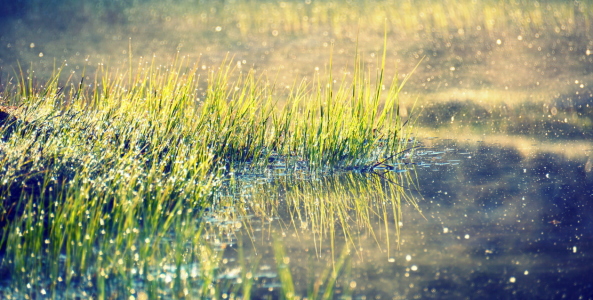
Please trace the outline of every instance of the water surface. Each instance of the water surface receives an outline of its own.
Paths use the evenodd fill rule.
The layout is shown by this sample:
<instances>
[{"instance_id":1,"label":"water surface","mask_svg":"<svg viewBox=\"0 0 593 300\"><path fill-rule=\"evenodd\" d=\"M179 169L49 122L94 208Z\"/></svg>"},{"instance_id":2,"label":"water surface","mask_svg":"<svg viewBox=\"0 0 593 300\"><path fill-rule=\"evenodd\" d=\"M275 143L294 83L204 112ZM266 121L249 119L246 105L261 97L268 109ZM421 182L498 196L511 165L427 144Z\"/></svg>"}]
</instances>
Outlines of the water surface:
<instances>
[{"instance_id":1,"label":"water surface","mask_svg":"<svg viewBox=\"0 0 593 300\"><path fill-rule=\"evenodd\" d=\"M358 13L357 6L321 1L315 10L311 1L168 1L93 2L49 1L49 5L61 4L58 16L46 14L40 1L25 1L27 5L5 5L0 11L0 74L0 88L9 89L21 72L38 83L46 81L54 67L64 65L63 79L90 84L97 69L125 70L144 67L146 60L165 70L176 56L206 72L216 69L225 58L236 67L237 74L251 68L268 75L276 84L279 100L295 81L327 75L331 55L335 77L348 77L355 53L361 53L371 74L375 71L385 40L387 47L387 75L402 78L421 62L402 92L401 117L409 117L421 147L396 168L408 172L313 174L276 170L229 179L229 187L216 195L217 206L186 219L197 224L183 232L158 233L164 238L150 247L165 249L145 271L134 261L122 261L120 274L105 280L106 297L167 298L202 295L202 273L210 262L220 297L240 297L245 279L254 279L253 298L279 298L288 284L279 278L289 270L297 295L357 299L593 299L593 158L592 27L586 20L590 2L549 1L544 5L514 2L503 9L515 21L493 23L486 20L500 15L488 8L489 1L472 1L465 15L477 14L478 18L467 20L428 1L397 3L398 16L387 21L373 6L364 6L367 23L344 22ZM56 294L97 297L99 266L92 266L68 287L60 281ZM19 299L48 297L46 289L29 289L6 270L0 296ZM192 256L202 243L211 253L212 262ZM30 281L45 286L55 283L57 278L41 278L31 270ZM249 4L267 3L268 19ZM190 239L205 224L204 242ZM173 291L176 280L183 278L185 291ZM532 10L542 15L543 24L538 23ZM443 19L460 21L441 24Z\"/></svg>"}]
</instances>

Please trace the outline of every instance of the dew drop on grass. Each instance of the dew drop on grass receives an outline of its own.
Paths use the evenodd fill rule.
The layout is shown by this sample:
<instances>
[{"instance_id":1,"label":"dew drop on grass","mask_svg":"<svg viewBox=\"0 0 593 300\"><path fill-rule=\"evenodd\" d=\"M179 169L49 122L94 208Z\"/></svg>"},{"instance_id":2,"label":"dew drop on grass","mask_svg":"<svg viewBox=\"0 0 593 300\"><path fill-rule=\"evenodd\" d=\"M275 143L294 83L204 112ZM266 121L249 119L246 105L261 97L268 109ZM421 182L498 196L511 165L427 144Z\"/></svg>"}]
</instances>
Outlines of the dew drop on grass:
<instances>
[{"instance_id":1,"label":"dew drop on grass","mask_svg":"<svg viewBox=\"0 0 593 300\"><path fill-rule=\"evenodd\" d=\"M407 254L409 255L406 255L405 259L407 260L405 261L411 261L412 258L411 255Z\"/></svg>"}]
</instances>

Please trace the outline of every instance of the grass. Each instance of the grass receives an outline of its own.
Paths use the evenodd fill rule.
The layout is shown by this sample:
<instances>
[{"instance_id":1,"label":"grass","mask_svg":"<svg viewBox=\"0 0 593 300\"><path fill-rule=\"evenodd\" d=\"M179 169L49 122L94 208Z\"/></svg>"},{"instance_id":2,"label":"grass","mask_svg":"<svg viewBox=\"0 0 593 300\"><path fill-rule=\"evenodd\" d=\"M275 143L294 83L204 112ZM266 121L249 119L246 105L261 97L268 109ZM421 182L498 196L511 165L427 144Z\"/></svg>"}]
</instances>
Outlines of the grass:
<instances>
[{"instance_id":1,"label":"grass","mask_svg":"<svg viewBox=\"0 0 593 300\"><path fill-rule=\"evenodd\" d=\"M224 238L223 232L212 233L205 213L218 207L222 182L237 175L245 176L269 170L271 161L280 162L289 173L328 174L339 172L365 172L380 159L391 158L406 147L406 130L398 112L398 96L402 85L396 81L385 84L382 67L373 82L357 57L350 78L345 77L336 84L329 64L328 78L298 83L281 106L274 96L274 86L252 72L241 73L231 82L233 67L227 63L207 72L207 86L201 86L199 64L190 64L181 58L166 67L142 61L121 74L102 68L96 78L61 84L60 70L45 84L38 86L25 76L3 91L5 102L20 105L3 127L0 147L2 198L0 219L3 230L1 238L2 267L9 275L12 292L3 295L9 297L25 294L34 297L63 294L68 296L106 298L134 296L151 298L195 296L212 297L235 291L232 285L219 281L222 252L206 243L207 237ZM350 204L321 210L341 217L345 234L350 235L346 215ZM334 224L310 214L314 227ZM242 291L251 294L248 279ZM363 212L358 222L368 222Z\"/></svg>"},{"instance_id":2,"label":"grass","mask_svg":"<svg viewBox=\"0 0 593 300\"><path fill-rule=\"evenodd\" d=\"M541 1L352 1L344 3L329 1L177 1L174 5L145 1L122 2L110 7L108 2L62 1L61 11L74 17L48 21L38 16L44 5L54 5L56 1L30 1L31 7L10 6L10 10L26 12L22 22L7 19L0 64L19 59L57 72L43 85L33 67L15 67L18 80L0 78L2 105L12 105L10 123L2 125L0 147L0 209L2 273L12 281L3 284L0 296L40 298L62 294L72 298L217 298L269 294L258 271L259 261L249 265L247 254L257 231L248 219L253 214L263 220L286 217L285 231L312 230L314 259L329 254L333 259L300 284L295 264L283 259L290 253L290 243L310 238L306 234L272 243L283 296L331 297L335 290L350 286L348 254L356 255L365 234L375 241L385 241L390 253L398 236L404 187L398 185L411 179L412 174L379 171L401 157L409 132L404 122L401 85L406 82L409 91L422 93L418 101L427 114L419 120L434 122L428 127L451 131L450 122L464 122L464 133L482 133L491 129L529 135L572 130L569 137L590 132L591 119L585 96L590 81L591 2ZM239 227L251 235L241 242L238 273L227 260L228 251L234 251ZM399 70L412 70L422 56L426 58L410 80L386 66L386 61L398 61ZM336 56L328 60L311 57L334 45ZM203 52L202 61L195 63L179 54ZM260 73L263 68L279 74L272 82ZM130 43L138 54L154 59L133 59ZM69 59L68 65L53 68L55 60ZM230 47L238 52L232 60L226 53ZM350 50L357 36L362 37L355 51ZM326 78L319 75L313 66L325 69ZM124 69L108 69L105 60ZM174 63L162 63L178 53ZM384 230L369 229L378 222ZM297 57L295 47L307 57ZM66 35L63 27L74 28ZM241 66L254 65L248 72Z\"/></svg>"},{"instance_id":3,"label":"grass","mask_svg":"<svg viewBox=\"0 0 593 300\"><path fill-rule=\"evenodd\" d=\"M6 47L0 48L0 58L5 74L15 61L32 62L35 67L27 68L33 78L46 78L45 71L53 69L54 60L68 60L67 70L79 81L82 69L93 76L102 63L128 66L130 37L136 55L154 58L156 65L165 64L178 52L193 57L201 56L202 67L218 67L230 50L239 66L254 66L259 75L262 70L277 74L275 93L293 92L301 79L307 77L311 83L317 67L322 70L327 60L328 49L333 43L338 54L333 60L334 71L351 70L352 44L360 37L359 49L361 60L374 67L383 45L383 32L387 32L388 60L398 62L397 70L412 70L422 56L424 61L407 84L411 97L401 97L404 111L410 108L415 100L426 108L428 123L423 130L430 131L445 127L449 133L458 126L445 126L430 116L445 111L445 124L455 114L455 121L463 121L464 130L454 133L460 135L469 130L475 135L490 131L514 135L589 139L591 119L587 111L574 112L565 105L566 99L573 102L575 107L588 100L581 96L590 93L593 43L591 37L591 1L570 2L550 0L537 2L502 0L474 1L402 1L390 0L333 2L329 1L199 1L179 0L166 3L130 0L111 4L105 2L67 1L60 6L67 13L81 18L60 18L68 21L45 20L34 11L45 5L54 5L56 1L32 1L21 21L7 19ZM457 101L479 102L479 110L489 112L487 122L476 122L455 110ZM557 108L559 118L539 113L544 105ZM396 76L394 68L385 68L386 76ZM63 33L64 27L72 29L72 35ZM433 102L454 102L440 106Z\"/></svg>"}]
</instances>

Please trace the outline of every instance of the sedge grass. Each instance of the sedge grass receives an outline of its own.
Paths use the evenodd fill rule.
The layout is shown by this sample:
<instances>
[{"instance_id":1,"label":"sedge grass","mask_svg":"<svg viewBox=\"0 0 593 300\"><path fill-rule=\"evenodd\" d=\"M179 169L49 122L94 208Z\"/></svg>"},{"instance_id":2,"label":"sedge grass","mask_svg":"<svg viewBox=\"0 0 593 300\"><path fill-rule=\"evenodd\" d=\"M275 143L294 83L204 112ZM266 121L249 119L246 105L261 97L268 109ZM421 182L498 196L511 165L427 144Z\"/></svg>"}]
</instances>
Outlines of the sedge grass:
<instances>
[{"instance_id":1,"label":"sedge grass","mask_svg":"<svg viewBox=\"0 0 593 300\"><path fill-rule=\"evenodd\" d=\"M215 282L220 254L204 244L202 215L205 209L213 208L215 194L225 176L237 172L248 173L266 169L270 157L279 157L304 165L307 172L359 171L401 150L404 127L398 114L398 96L401 86L397 81L385 84L382 67L373 83L356 59L352 78L334 86L333 76L295 87L283 106L273 96L273 87L252 72L242 73L235 82L229 82L233 69L229 63L207 73L207 87L201 92L198 64L190 65L180 60L167 67L143 62L123 74L102 70L96 79L59 85L58 74L40 88L24 78L18 82L16 89L5 92L8 102L21 102L20 123L9 131L5 125L0 151L2 191L2 267L8 269L17 295L23 293L33 297L61 293L72 296L88 296L88 291L100 299L142 293L151 297L182 297L190 293L203 297L212 297L230 288ZM346 229L346 209L331 206L325 212L337 211ZM318 220L311 216L320 228L331 223L323 216ZM189 283L198 281L201 288L195 291ZM199 265L199 271L186 270L191 264ZM367 217L364 212L360 217L363 222ZM383 85L390 86L384 95Z\"/></svg>"}]
</instances>

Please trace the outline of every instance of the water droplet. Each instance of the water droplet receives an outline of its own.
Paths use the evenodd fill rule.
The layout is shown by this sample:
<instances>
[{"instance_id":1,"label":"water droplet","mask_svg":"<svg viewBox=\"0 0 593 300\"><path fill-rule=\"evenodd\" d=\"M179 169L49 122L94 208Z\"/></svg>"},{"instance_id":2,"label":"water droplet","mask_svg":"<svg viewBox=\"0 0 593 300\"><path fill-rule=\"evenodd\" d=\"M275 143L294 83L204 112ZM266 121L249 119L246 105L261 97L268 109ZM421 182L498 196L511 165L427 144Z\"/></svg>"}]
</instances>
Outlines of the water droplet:
<instances>
[{"instance_id":1,"label":"water droplet","mask_svg":"<svg viewBox=\"0 0 593 300\"><path fill-rule=\"evenodd\" d=\"M411 255L407 254L409 255L406 255L405 259L407 260L405 261L411 261L412 258Z\"/></svg>"}]
</instances>

